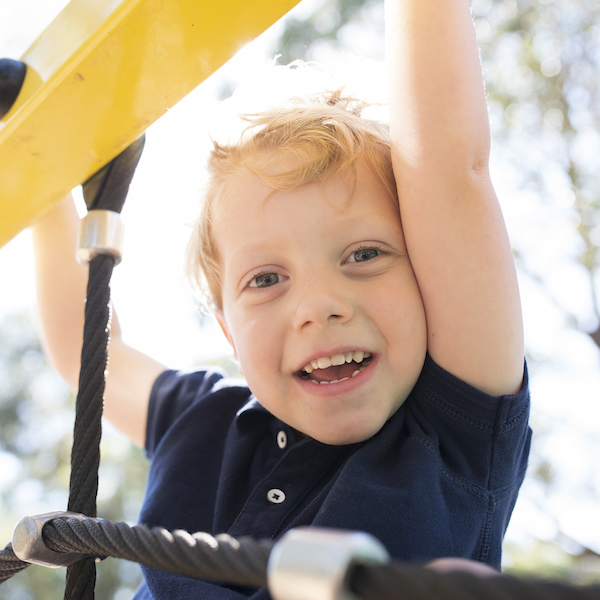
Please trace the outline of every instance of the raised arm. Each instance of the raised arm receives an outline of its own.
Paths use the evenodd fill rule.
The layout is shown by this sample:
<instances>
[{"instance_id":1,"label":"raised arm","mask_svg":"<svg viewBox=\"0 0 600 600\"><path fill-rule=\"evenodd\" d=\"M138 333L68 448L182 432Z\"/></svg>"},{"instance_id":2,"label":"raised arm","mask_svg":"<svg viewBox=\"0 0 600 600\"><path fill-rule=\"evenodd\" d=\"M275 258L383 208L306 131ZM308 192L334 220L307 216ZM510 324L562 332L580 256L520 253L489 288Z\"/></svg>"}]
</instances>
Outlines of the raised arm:
<instances>
[{"instance_id":1,"label":"raised arm","mask_svg":"<svg viewBox=\"0 0 600 600\"><path fill-rule=\"evenodd\" d=\"M429 353L438 364L461 379L488 393L497 395L517 392L521 384L523 372L523 339L520 303L513 258L502 215L489 177L488 162L490 143L489 124L478 50L468 0L386 0L386 26L390 87L392 154L400 201L400 208L409 254L421 291L427 319Z\"/></svg>"},{"instance_id":2,"label":"raised arm","mask_svg":"<svg viewBox=\"0 0 600 600\"><path fill-rule=\"evenodd\" d=\"M36 268L36 280L39 310L43 333L43 344L47 356L72 389L76 392L78 385L80 358L83 334L84 308L88 274L88 269L78 264L75 258L79 225L79 219L70 196L32 228ZM137 445L144 445L148 401L151 387L158 374L166 367L124 343L117 317L113 311L107 382L105 393L104 415Z\"/></svg>"}]
</instances>

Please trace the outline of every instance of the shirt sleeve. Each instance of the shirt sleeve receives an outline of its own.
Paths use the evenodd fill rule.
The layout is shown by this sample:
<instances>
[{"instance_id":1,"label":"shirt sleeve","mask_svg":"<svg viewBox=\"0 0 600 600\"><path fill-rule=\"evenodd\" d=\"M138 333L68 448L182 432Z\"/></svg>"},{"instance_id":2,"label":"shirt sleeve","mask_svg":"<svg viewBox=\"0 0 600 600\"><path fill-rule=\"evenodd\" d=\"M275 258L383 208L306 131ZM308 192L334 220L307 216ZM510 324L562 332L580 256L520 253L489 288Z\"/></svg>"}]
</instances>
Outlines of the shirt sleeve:
<instances>
[{"instance_id":1,"label":"shirt sleeve","mask_svg":"<svg viewBox=\"0 0 600 600\"><path fill-rule=\"evenodd\" d=\"M211 392L215 385L224 378L224 373L217 369L188 372L169 370L163 372L156 380L152 387L149 401L146 434L145 448L147 456L151 458L155 450L165 433L178 417L190 406Z\"/></svg>"},{"instance_id":2,"label":"shirt sleeve","mask_svg":"<svg viewBox=\"0 0 600 600\"><path fill-rule=\"evenodd\" d=\"M423 371L414 391L414 401L410 409L415 429L419 429L436 444L445 468L455 476L490 491L519 487L526 468L530 445L531 432L528 426L530 403L527 368L524 364L523 384L519 392L513 395L491 396L473 387L444 370L427 355Z\"/></svg>"}]
</instances>

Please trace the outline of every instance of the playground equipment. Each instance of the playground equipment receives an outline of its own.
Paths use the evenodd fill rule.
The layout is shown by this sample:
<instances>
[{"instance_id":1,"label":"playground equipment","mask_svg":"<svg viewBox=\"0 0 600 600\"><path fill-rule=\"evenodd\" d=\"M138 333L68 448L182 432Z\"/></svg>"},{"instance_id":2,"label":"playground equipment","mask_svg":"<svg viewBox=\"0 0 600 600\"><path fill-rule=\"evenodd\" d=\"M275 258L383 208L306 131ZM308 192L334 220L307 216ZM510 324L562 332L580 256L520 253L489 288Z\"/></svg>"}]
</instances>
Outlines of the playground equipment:
<instances>
[{"instance_id":1,"label":"playground equipment","mask_svg":"<svg viewBox=\"0 0 600 600\"><path fill-rule=\"evenodd\" d=\"M259 35L294 6L299 0L220 0L216 2L184 0L72 0L23 55L20 60L27 67L22 87L10 110L0 118L0 247L126 148L154 122L234 55L243 45ZM5 85L11 74L0 71L0 95L11 97Z\"/></svg>"},{"instance_id":2,"label":"playground equipment","mask_svg":"<svg viewBox=\"0 0 600 600\"><path fill-rule=\"evenodd\" d=\"M84 195L92 216L82 254L91 265L74 443L69 511L23 518L14 530L13 543L0 553L0 583L32 563L69 567L66 598L93 598L93 563L108 554L188 575L252 587L268 586L275 600L335 600L403 598L600 598L599 588L573 589L555 584L525 583L498 575L488 580L464 573L442 575L422 568L389 564L387 554L378 542L363 534L299 530L287 533L277 544L162 530L116 524L95 518L99 434L108 334L109 283L113 266L121 259L117 239L103 234L101 213L111 212L110 221L116 223L143 144L141 136L147 127L234 54L241 44L260 32L295 4L295 0L222 0L218 3L193 0L73 0L19 61L5 61L0 70L0 220L0 246L48 210L70 190L84 180Z\"/></svg>"}]
</instances>

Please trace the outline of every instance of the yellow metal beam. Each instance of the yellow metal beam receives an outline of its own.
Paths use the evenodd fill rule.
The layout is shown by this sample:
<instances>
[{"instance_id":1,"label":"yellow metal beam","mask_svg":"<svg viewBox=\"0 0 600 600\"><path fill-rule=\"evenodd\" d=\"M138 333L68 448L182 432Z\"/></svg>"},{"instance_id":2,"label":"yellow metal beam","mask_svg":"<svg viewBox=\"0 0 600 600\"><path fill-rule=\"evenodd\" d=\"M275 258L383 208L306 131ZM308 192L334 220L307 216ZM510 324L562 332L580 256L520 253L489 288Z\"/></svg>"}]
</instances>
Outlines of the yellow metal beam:
<instances>
[{"instance_id":1,"label":"yellow metal beam","mask_svg":"<svg viewBox=\"0 0 600 600\"><path fill-rule=\"evenodd\" d=\"M29 66L24 84L16 103L0 122L0 247L124 149L150 125L230 58L245 43L257 36L294 6L300 0L72 0L20 59Z\"/></svg>"}]
</instances>

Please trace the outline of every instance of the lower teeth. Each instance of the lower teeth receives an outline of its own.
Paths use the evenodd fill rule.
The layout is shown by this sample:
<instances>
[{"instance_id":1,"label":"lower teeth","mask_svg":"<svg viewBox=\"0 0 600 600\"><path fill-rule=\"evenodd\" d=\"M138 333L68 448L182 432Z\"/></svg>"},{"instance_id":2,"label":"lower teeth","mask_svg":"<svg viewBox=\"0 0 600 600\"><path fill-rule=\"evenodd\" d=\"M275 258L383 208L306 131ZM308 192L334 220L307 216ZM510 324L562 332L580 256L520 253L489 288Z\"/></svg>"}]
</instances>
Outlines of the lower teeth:
<instances>
[{"instance_id":1,"label":"lower teeth","mask_svg":"<svg viewBox=\"0 0 600 600\"><path fill-rule=\"evenodd\" d=\"M356 376L369 365L367 364L356 370L352 373L351 377L347 377L339 380L327 381L323 381L319 382L312 379L308 377L304 378L311 382L317 384L332 384L342 382L347 380Z\"/></svg>"},{"instance_id":2,"label":"lower teeth","mask_svg":"<svg viewBox=\"0 0 600 600\"><path fill-rule=\"evenodd\" d=\"M329 384L338 383L349 379L349 377L344 378L339 380L327 381L322 381L320 382L313 380L307 372L302 372L301 378L305 380L310 381L316 384ZM372 357L368 357L363 360L358 369L357 369L352 373L351 377L355 377L363 370L372 362Z\"/></svg>"}]
</instances>

